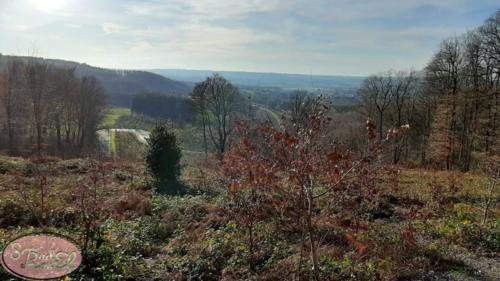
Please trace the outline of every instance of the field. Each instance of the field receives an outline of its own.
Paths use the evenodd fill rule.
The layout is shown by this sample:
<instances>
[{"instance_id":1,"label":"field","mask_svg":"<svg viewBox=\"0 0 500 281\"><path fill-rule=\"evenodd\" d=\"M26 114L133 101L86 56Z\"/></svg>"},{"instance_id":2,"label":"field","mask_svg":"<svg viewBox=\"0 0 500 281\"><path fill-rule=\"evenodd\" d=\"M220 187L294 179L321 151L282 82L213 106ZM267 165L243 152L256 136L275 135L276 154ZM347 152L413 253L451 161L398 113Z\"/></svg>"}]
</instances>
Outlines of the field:
<instances>
[{"instance_id":1,"label":"field","mask_svg":"<svg viewBox=\"0 0 500 281\"><path fill-rule=\"evenodd\" d=\"M108 156L114 159L131 160L137 160L142 158L145 147L135 139L132 133L124 132L110 132L109 137L100 140L106 148L108 152ZM141 130L150 131L158 121L144 116L138 116L132 115L130 109L122 108L108 108L100 125L100 129L118 129ZM183 162L204 158L202 151L203 147L202 136L199 128L194 124L186 124L182 126L176 126L172 124L172 129L178 138L180 146L183 150Z\"/></svg>"},{"instance_id":2,"label":"field","mask_svg":"<svg viewBox=\"0 0 500 281\"><path fill-rule=\"evenodd\" d=\"M127 108L115 107L111 108L106 109L105 115L99 126L100 129L115 128L116 125L119 119L123 117L130 116L131 114L131 110Z\"/></svg>"},{"instance_id":3,"label":"field","mask_svg":"<svg viewBox=\"0 0 500 281\"><path fill-rule=\"evenodd\" d=\"M192 152L186 155L182 178L188 192L186 196L168 196L155 193L150 190L148 177L142 162L99 162L84 159L64 160L53 158L30 160L19 158L0 157L0 251L10 239L19 235L42 230L66 234L83 245L86 238L91 241L85 249L91 262L70 276L71 280L218 280L282 280L296 276L296 264L302 257L301 236L292 229L286 229L271 221L258 223L255 235L258 279L246 264L248 251L245 232L228 211L228 190L221 182L215 166L198 160L204 158L198 153ZM482 174L420 170L397 170L393 175L397 181L378 178L390 191L379 196L363 211L370 217L355 229L346 226L346 217L327 212L328 206L321 206L324 214L315 224L321 237L320 258L323 280L498 280L500 276L500 193L495 190L487 221L483 224L484 208L488 193L489 179ZM0 280L11 280L4 272L0 271ZM301 271L302 276L309 274L307 267ZM335 197L330 202L335 207Z\"/></svg>"}]
</instances>

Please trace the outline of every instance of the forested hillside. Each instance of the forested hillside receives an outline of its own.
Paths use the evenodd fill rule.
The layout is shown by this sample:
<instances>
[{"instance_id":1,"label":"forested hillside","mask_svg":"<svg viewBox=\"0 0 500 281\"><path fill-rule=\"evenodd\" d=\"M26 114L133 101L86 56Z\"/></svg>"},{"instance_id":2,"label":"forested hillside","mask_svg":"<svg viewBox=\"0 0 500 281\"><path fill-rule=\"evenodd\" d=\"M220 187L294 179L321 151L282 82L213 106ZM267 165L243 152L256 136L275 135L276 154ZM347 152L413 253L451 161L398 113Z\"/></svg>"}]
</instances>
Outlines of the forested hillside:
<instances>
[{"instance_id":1,"label":"forested hillside","mask_svg":"<svg viewBox=\"0 0 500 281\"><path fill-rule=\"evenodd\" d=\"M52 59L47 59L39 58L40 63L46 64L58 67L74 69L75 75L79 77L87 76L96 78L102 86L108 99L107 99L109 106L121 106L130 107L132 100L132 96L140 92L149 91L157 92L165 94L183 96L187 95L191 90L191 86L185 83L173 80L160 75L145 71L129 70L117 70L101 68L75 62ZM0 70L5 69L11 60L20 60L25 62L32 59L28 57L2 56L0 53Z\"/></svg>"}]
</instances>

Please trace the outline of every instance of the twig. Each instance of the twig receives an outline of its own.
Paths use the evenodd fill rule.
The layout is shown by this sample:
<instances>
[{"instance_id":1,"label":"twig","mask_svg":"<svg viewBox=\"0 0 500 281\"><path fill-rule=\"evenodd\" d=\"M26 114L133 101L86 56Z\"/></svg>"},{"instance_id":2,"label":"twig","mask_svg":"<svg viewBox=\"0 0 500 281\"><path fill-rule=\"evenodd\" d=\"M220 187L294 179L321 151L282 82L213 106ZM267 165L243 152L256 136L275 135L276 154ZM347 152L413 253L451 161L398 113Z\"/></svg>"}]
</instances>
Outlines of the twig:
<instances>
[{"instance_id":1,"label":"twig","mask_svg":"<svg viewBox=\"0 0 500 281\"><path fill-rule=\"evenodd\" d=\"M314 196L313 195L313 199L316 199L334 190L336 186L337 186L357 167L363 162L368 159L374 154L381 150L382 149L384 145L386 145L391 138L387 137L380 144L375 150L370 153L370 155L367 155L355 161L353 165L344 173L342 175L334 184L324 191Z\"/></svg>"},{"instance_id":2,"label":"twig","mask_svg":"<svg viewBox=\"0 0 500 281\"><path fill-rule=\"evenodd\" d=\"M43 228L45 228L45 226L42 221L39 217L35 211L34 207L31 205L28 199L28 197L24 191L24 189L20 187L19 187L18 191L21 196L22 201L23 200L29 211L35 218L39 224Z\"/></svg>"}]
</instances>

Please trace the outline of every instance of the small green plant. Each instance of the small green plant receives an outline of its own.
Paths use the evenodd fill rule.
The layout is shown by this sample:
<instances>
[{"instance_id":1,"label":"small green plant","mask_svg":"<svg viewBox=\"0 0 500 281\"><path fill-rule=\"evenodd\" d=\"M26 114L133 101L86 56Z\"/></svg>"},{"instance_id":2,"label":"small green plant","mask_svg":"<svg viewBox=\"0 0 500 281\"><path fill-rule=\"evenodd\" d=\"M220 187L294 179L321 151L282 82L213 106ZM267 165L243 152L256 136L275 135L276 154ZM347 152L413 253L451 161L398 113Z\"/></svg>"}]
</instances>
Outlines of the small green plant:
<instances>
[{"instance_id":1,"label":"small green plant","mask_svg":"<svg viewBox=\"0 0 500 281\"><path fill-rule=\"evenodd\" d=\"M147 167L154 180L154 186L159 193L170 194L172 195L184 193L184 189L179 180L181 169L180 160L182 155L181 150L177 142L176 136L166 123L160 122L152 131L148 140L148 146L146 154L146 159Z\"/></svg>"}]
</instances>

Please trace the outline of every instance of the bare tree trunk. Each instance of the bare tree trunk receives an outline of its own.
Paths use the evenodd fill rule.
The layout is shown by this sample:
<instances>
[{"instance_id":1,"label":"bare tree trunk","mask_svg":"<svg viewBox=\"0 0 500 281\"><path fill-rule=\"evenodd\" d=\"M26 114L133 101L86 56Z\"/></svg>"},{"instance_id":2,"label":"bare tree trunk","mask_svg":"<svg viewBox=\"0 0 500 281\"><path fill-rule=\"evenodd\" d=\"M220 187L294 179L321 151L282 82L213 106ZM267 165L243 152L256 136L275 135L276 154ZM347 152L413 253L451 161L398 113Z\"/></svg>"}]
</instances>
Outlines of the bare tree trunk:
<instances>
[{"instance_id":1,"label":"bare tree trunk","mask_svg":"<svg viewBox=\"0 0 500 281\"><path fill-rule=\"evenodd\" d=\"M248 259L249 264L249 268L251 272L255 272L256 271L254 259L254 250L253 231L253 223L250 223L248 227L249 237L249 261Z\"/></svg>"},{"instance_id":2,"label":"bare tree trunk","mask_svg":"<svg viewBox=\"0 0 500 281\"><path fill-rule=\"evenodd\" d=\"M299 278L296 280L300 280L301 278L301 271L302 267L304 250L305 246L305 228L303 222L301 222L301 227L302 225L301 232L301 244L299 261L297 266L296 275ZM299 219L300 221L300 218ZM295 281L295 278L294 279Z\"/></svg>"},{"instance_id":3,"label":"bare tree trunk","mask_svg":"<svg viewBox=\"0 0 500 281\"><path fill-rule=\"evenodd\" d=\"M202 113L202 120L203 134L204 150L205 156L205 160L208 160L208 150L207 143L206 128L206 124L205 113Z\"/></svg>"},{"instance_id":4,"label":"bare tree trunk","mask_svg":"<svg viewBox=\"0 0 500 281\"><path fill-rule=\"evenodd\" d=\"M13 61L8 65L7 70L5 82L6 84L6 94L4 102L5 102L6 121L8 138L8 147L10 155L17 155L17 146L15 143L15 136L16 126L14 121L16 112L20 108L18 108L20 101L22 98L20 95L20 91L18 91L18 81L22 65L19 61Z\"/></svg>"},{"instance_id":5,"label":"bare tree trunk","mask_svg":"<svg viewBox=\"0 0 500 281\"><path fill-rule=\"evenodd\" d=\"M37 136L36 137L37 151L37 155L40 156L41 156L42 138L42 126L40 121L36 122L36 132Z\"/></svg>"},{"instance_id":6,"label":"bare tree trunk","mask_svg":"<svg viewBox=\"0 0 500 281\"><path fill-rule=\"evenodd\" d=\"M44 124L42 124L44 115L44 111L45 103L47 102L44 98L46 90L46 83L48 70L48 66L37 62L35 58L32 58L29 63L27 67L27 76L26 76L29 89L33 113L33 121L35 129L36 147L37 156L41 156L41 152L43 139L43 134L42 130Z\"/></svg>"},{"instance_id":7,"label":"bare tree trunk","mask_svg":"<svg viewBox=\"0 0 500 281\"><path fill-rule=\"evenodd\" d=\"M379 129L379 140L380 142L383 138L383 113L384 113L383 111L379 111L379 125L378 123Z\"/></svg>"},{"instance_id":8,"label":"bare tree trunk","mask_svg":"<svg viewBox=\"0 0 500 281\"><path fill-rule=\"evenodd\" d=\"M485 224L487 220L488 214L492 199L493 195L493 191L496 185L500 172L500 168L497 168L496 174L492 177L489 190L484 212L483 217L482 224Z\"/></svg>"},{"instance_id":9,"label":"bare tree trunk","mask_svg":"<svg viewBox=\"0 0 500 281\"><path fill-rule=\"evenodd\" d=\"M453 95L452 100L452 105L451 120L449 129L448 142L448 159L447 168L448 170L452 169L455 162L455 140L456 118L456 99L455 95Z\"/></svg>"},{"instance_id":10,"label":"bare tree trunk","mask_svg":"<svg viewBox=\"0 0 500 281\"><path fill-rule=\"evenodd\" d=\"M489 133L488 138L488 142L489 144L487 152L491 154L491 155L495 154L496 135L498 128L497 129L498 108L499 107L498 102L498 97L500 96L498 92L495 92L494 94L492 114L491 114L489 122L489 127L488 131Z\"/></svg>"},{"instance_id":11,"label":"bare tree trunk","mask_svg":"<svg viewBox=\"0 0 500 281\"><path fill-rule=\"evenodd\" d=\"M308 190L307 193L308 206L307 215L306 221L307 225L308 234L310 242L310 252L311 258L313 265L313 270L314 280L318 281L320 280L319 269L319 264L317 254L317 247L314 235L314 229L312 219L313 213L314 203L311 190Z\"/></svg>"},{"instance_id":12,"label":"bare tree trunk","mask_svg":"<svg viewBox=\"0 0 500 281\"><path fill-rule=\"evenodd\" d=\"M6 111L8 135L8 141L9 153L11 156L15 155L17 150L15 146L14 145L14 131L12 111L12 104L11 102L12 98L9 93L9 95L7 103L7 109Z\"/></svg>"},{"instance_id":13,"label":"bare tree trunk","mask_svg":"<svg viewBox=\"0 0 500 281\"><path fill-rule=\"evenodd\" d=\"M57 116L56 119L56 130L57 146L58 154L61 155L62 155L62 148L61 131L61 124L59 116Z\"/></svg>"}]
</instances>

